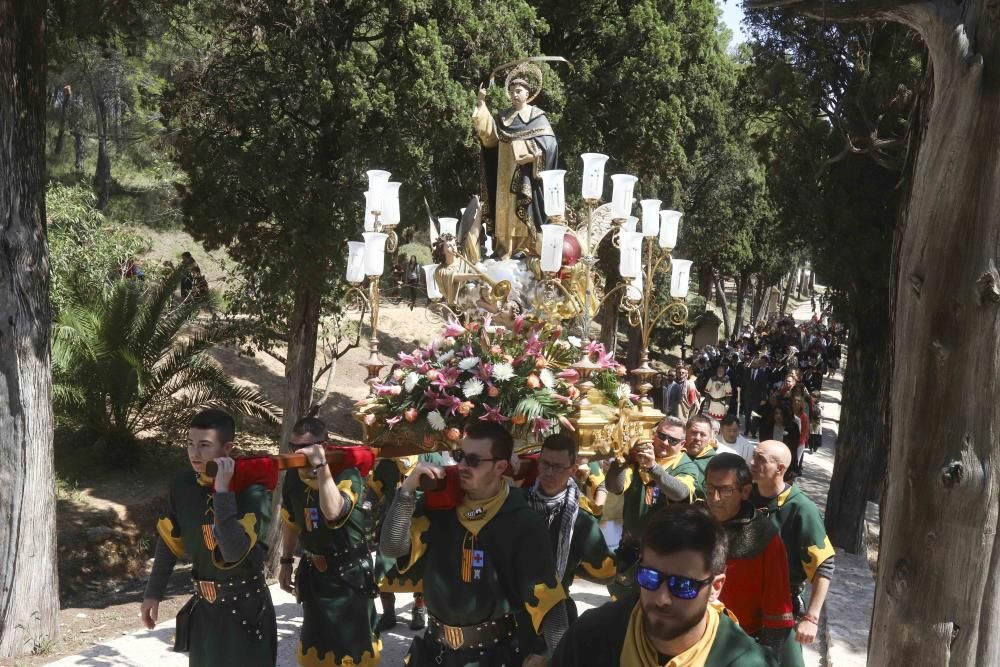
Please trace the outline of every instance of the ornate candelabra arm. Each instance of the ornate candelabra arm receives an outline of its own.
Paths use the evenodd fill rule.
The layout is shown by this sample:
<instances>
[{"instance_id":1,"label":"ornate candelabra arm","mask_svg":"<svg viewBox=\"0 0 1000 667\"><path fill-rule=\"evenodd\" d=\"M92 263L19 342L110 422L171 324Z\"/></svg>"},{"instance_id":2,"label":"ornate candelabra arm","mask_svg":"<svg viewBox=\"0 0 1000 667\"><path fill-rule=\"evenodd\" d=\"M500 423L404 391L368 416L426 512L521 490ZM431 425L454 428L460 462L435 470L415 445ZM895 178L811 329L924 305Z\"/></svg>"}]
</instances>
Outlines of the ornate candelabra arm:
<instances>
[{"instance_id":1,"label":"ornate candelabra arm","mask_svg":"<svg viewBox=\"0 0 1000 667\"><path fill-rule=\"evenodd\" d=\"M367 369L368 375L365 381L369 386L371 394L375 394L373 385L378 381L379 374L385 366L379 355L378 328L379 307L380 295L378 280L378 276L369 276L367 285L368 293L366 294L360 283L352 285L345 294L345 300L352 298L358 299L363 308L368 308L370 315L369 357L366 361L358 363Z\"/></svg>"},{"instance_id":2,"label":"ornate candelabra arm","mask_svg":"<svg viewBox=\"0 0 1000 667\"><path fill-rule=\"evenodd\" d=\"M668 322L673 326L678 327L682 326L687 322L688 314L688 308L684 301L680 299L674 299L662 307L652 316L648 320L645 324L643 333L644 343L644 347L648 347L647 343L652 331L656 324L664 315L668 315Z\"/></svg>"},{"instance_id":3,"label":"ornate candelabra arm","mask_svg":"<svg viewBox=\"0 0 1000 667\"><path fill-rule=\"evenodd\" d=\"M626 282L621 282L611 290L605 293L603 297L598 301L593 311L595 313L599 312L601 307L603 306L606 300L616 293L625 290L629 287L630 283Z\"/></svg>"}]
</instances>

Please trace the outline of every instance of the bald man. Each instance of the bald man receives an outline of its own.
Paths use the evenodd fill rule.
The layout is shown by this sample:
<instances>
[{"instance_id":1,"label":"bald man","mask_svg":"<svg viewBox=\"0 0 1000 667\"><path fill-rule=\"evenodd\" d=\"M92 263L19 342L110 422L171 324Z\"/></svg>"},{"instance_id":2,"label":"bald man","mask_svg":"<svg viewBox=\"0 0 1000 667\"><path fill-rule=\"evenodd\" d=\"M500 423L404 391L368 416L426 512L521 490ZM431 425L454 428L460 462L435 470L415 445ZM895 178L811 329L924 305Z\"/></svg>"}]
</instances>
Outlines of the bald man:
<instances>
[{"instance_id":1,"label":"bald man","mask_svg":"<svg viewBox=\"0 0 1000 667\"><path fill-rule=\"evenodd\" d=\"M784 482L784 476L791 463L791 452L784 443L776 440L766 440L758 445L752 457L750 467L754 482L750 500L755 507L768 513L779 532L787 552L793 608L798 619L794 632L795 641L785 641L781 661L782 667L798 667L804 665L801 646L815 641L819 619L834 570L834 550L825 531L823 520L815 503L797 486ZM808 608L804 608L801 595L808 580L811 588Z\"/></svg>"}]
</instances>

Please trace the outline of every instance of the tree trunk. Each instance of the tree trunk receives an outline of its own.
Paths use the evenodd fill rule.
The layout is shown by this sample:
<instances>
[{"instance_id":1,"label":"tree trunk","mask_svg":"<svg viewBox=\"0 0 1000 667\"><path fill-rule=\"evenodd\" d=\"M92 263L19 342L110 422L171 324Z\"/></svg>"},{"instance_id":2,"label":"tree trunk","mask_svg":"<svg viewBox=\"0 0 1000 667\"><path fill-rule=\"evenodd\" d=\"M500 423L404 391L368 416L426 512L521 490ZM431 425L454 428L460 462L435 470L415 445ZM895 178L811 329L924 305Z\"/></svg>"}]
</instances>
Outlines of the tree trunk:
<instances>
[{"instance_id":1,"label":"tree trunk","mask_svg":"<svg viewBox=\"0 0 1000 667\"><path fill-rule=\"evenodd\" d=\"M758 320L761 316L761 312L763 308L765 297L768 291L768 286L765 285L760 277L758 277L757 284L753 291L752 307L749 320L755 327Z\"/></svg>"},{"instance_id":2,"label":"tree trunk","mask_svg":"<svg viewBox=\"0 0 1000 667\"><path fill-rule=\"evenodd\" d=\"M748 292L750 285L750 274L747 272L741 272L737 279L736 309L733 327L735 332L739 332L743 326Z\"/></svg>"},{"instance_id":3,"label":"tree trunk","mask_svg":"<svg viewBox=\"0 0 1000 667\"><path fill-rule=\"evenodd\" d=\"M787 280L786 286L783 294L778 314L785 315L790 297L792 291L798 274L798 270L797 268L791 272Z\"/></svg>"},{"instance_id":4,"label":"tree trunk","mask_svg":"<svg viewBox=\"0 0 1000 667\"><path fill-rule=\"evenodd\" d=\"M111 163L108 151L107 108L103 96L95 94L95 110L97 118L98 142L98 153L94 181L94 186L97 193L96 208L101 211L106 210L110 197L111 175Z\"/></svg>"},{"instance_id":5,"label":"tree trunk","mask_svg":"<svg viewBox=\"0 0 1000 667\"><path fill-rule=\"evenodd\" d=\"M868 501L876 497L874 490L881 485L885 472L885 444L887 439L888 375L890 367L887 312L866 310L852 320L844 378L835 461L827 501L825 519L828 534L833 544L855 554L864 554L864 521Z\"/></svg>"},{"instance_id":6,"label":"tree trunk","mask_svg":"<svg viewBox=\"0 0 1000 667\"><path fill-rule=\"evenodd\" d=\"M698 266L698 294L707 301L711 299L714 288L714 270L710 264L705 263Z\"/></svg>"},{"instance_id":7,"label":"tree trunk","mask_svg":"<svg viewBox=\"0 0 1000 667\"><path fill-rule=\"evenodd\" d=\"M290 451L289 444L294 423L306 415L312 404L313 388L313 374L315 365L321 297L309 284L299 286L295 295L294 309L289 322L288 350L285 365L285 400L283 404L282 428L279 448L283 451ZM280 521L277 520L281 497L281 480L272 497L272 520L265 543L271 546L265 570L269 573L275 572L278 564L280 537Z\"/></svg>"},{"instance_id":8,"label":"tree trunk","mask_svg":"<svg viewBox=\"0 0 1000 667\"><path fill-rule=\"evenodd\" d=\"M0 97L0 658L25 654L59 637L53 450L53 418L51 406L49 272L45 211L44 170L46 99L45 3L0 0L0 87L4 92Z\"/></svg>"},{"instance_id":9,"label":"tree trunk","mask_svg":"<svg viewBox=\"0 0 1000 667\"><path fill-rule=\"evenodd\" d=\"M74 170L77 172L82 172L85 155L85 147L82 130L72 130L71 133L74 139Z\"/></svg>"},{"instance_id":10,"label":"tree trunk","mask_svg":"<svg viewBox=\"0 0 1000 667\"><path fill-rule=\"evenodd\" d=\"M722 276L714 278L714 283L717 303L721 309L725 338L729 339L732 333L727 301L724 290L724 280Z\"/></svg>"},{"instance_id":11,"label":"tree trunk","mask_svg":"<svg viewBox=\"0 0 1000 667\"><path fill-rule=\"evenodd\" d=\"M53 154L57 156L61 155L64 147L64 143L65 131L69 106L71 102L71 87L67 85L61 89L59 100L61 100L58 130Z\"/></svg>"},{"instance_id":12,"label":"tree trunk","mask_svg":"<svg viewBox=\"0 0 1000 667\"><path fill-rule=\"evenodd\" d=\"M995 263L1000 251L1000 93L1000 29L995 2L970 0L958 6L948 3L904 18L918 22L933 65L933 93L896 251L892 348L890 460L881 525L881 548L869 664L979 666L1000 665L1000 543L997 538L1000 485L1000 372L1000 280Z\"/></svg>"}]
</instances>

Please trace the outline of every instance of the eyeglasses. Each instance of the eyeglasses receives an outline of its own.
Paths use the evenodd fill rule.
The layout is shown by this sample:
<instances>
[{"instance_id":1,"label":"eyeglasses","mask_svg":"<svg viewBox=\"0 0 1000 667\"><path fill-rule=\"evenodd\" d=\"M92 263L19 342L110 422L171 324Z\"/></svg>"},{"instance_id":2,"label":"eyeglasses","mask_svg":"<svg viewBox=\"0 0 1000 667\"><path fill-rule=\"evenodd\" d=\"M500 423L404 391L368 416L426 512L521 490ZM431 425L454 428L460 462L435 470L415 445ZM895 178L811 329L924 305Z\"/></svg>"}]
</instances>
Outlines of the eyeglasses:
<instances>
[{"instance_id":1,"label":"eyeglasses","mask_svg":"<svg viewBox=\"0 0 1000 667\"><path fill-rule=\"evenodd\" d=\"M658 439L671 445L676 445L683 442L683 438L676 438L669 435L664 431L657 431L655 434Z\"/></svg>"},{"instance_id":2,"label":"eyeglasses","mask_svg":"<svg viewBox=\"0 0 1000 667\"><path fill-rule=\"evenodd\" d=\"M561 465L542 460L539 459L538 464L539 469L543 472L561 472L573 467L573 464L565 465Z\"/></svg>"},{"instance_id":3,"label":"eyeglasses","mask_svg":"<svg viewBox=\"0 0 1000 667\"><path fill-rule=\"evenodd\" d=\"M706 497L711 498L716 491L721 498L730 498L736 491L738 487L730 486L724 486L720 487L707 484L705 486Z\"/></svg>"},{"instance_id":4,"label":"eyeglasses","mask_svg":"<svg viewBox=\"0 0 1000 667\"><path fill-rule=\"evenodd\" d=\"M483 462L499 460L495 458L485 458L473 453L467 453L460 449L458 449L452 452L452 456L456 462L460 464L464 463L467 467L476 468Z\"/></svg>"},{"instance_id":5,"label":"eyeglasses","mask_svg":"<svg viewBox=\"0 0 1000 667\"><path fill-rule=\"evenodd\" d=\"M701 589L713 580L711 576L702 580L695 579L678 575L669 575L648 567L639 565L636 570L636 580L640 587L649 591L656 591L665 581L669 592L674 597L685 600L691 600L697 597Z\"/></svg>"}]
</instances>

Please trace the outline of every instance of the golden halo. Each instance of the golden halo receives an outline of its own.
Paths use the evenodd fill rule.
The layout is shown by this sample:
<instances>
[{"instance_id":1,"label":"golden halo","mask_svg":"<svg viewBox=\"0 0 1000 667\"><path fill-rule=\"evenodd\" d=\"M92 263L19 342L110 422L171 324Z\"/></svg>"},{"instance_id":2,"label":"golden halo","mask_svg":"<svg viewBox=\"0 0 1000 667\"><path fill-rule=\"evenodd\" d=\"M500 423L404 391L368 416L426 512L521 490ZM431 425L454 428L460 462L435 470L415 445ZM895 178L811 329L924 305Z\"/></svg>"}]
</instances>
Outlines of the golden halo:
<instances>
[{"instance_id":1,"label":"golden halo","mask_svg":"<svg viewBox=\"0 0 1000 667\"><path fill-rule=\"evenodd\" d=\"M527 82L529 91L529 97L525 103L530 104L540 93L542 89L543 79L542 71L536 64L529 62L523 62L509 70L505 79L505 85L504 90L508 91L513 80L520 78Z\"/></svg>"}]
</instances>

